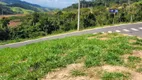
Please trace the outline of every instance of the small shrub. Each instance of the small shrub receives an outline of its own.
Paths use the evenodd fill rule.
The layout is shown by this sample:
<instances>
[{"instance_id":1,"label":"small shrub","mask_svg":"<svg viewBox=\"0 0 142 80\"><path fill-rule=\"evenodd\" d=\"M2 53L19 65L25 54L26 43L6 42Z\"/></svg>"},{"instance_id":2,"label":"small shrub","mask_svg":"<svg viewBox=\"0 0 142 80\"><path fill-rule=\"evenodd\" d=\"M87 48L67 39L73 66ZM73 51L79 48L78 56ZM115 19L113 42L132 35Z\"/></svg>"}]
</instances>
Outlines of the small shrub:
<instances>
[{"instance_id":1,"label":"small shrub","mask_svg":"<svg viewBox=\"0 0 142 80\"><path fill-rule=\"evenodd\" d=\"M86 73L82 72L84 71L78 70L73 70L72 72L71 70L71 75L76 77L79 76L86 76Z\"/></svg>"},{"instance_id":2,"label":"small shrub","mask_svg":"<svg viewBox=\"0 0 142 80\"><path fill-rule=\"evenodd\" d=\"M119 65L123 64L123 60L119 57L120 56L113 53L108 53L103 56L103 60L108 64L115 65Z\"/></svg>"},{"instance_id":3,"label":"small shrub","mask_svg":"<svg viewBox=\"0 0 142 80\"><path fill-rule=\"evenodd\" d=\"M138 68L137 71L138 72L142 73L142 67L140 68Z\"/></svg>"},{"instance_id":4,"label":"small shrub","mask_svg":"<svg viewBox=\"0 0 142 80\"><path fill-rule=\"evenodd\" d=\"M129 56L128 59L129 62L134 62L139 63L141 60L141 58L133 56Z\"/></svg>"}]
</instances>

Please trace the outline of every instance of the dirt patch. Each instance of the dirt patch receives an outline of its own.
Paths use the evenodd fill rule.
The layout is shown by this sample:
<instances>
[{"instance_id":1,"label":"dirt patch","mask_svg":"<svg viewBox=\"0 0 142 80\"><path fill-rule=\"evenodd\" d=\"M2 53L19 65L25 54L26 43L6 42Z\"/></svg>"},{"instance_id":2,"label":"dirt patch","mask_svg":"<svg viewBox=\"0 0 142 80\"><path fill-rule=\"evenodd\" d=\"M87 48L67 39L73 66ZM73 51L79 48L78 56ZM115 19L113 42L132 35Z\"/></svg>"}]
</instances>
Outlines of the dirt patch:
<instances>
[{"instance_id":1,"label":"dirt patch","mask_svg":"<svg viewBox=\"0 0 142 80\"><path fill-rule=\"evenodd\" d=\"M48 73L42 80L101 80L100 77L101 73L99 74L98 75L98 71L103 72L103 71L112 72L119 72L126 73L124 72L129 73L130 73L131 76L129 77L133 80L141 80L142 78L142 74L134 71L128 68L121 66L117 66L105 65L101 67L97 67L85 68L83 63L76 63L78 64L73 64L69 65L65 68L59 69L53 72ZM81 70L79 69L84 69L84 70L87 75L85 76L80 76L74 77L69 73L73 70L77 70L75 69Z\"/></svg>"},{"instance_id":2,"label":"dirt patch","mask_svg":"<svg viewBox=\"0 0 142 80\"><path fill-rule=\"evenodd\" d=\"M15 27L21 24L23 22L17 21L10 21L9 25L7 26L14 27Z\"/></svg>"},{"instance_id":3,"label":"dirt patch","mask_svg":"<svg viewBox=\"0 0 142 80\"><path fill-rule=\"evenodd\" d=\"M88 37L88 40L94 39L98 38L95 36L91 36L93 37Z\"/></svg>"},{"instance_id":4,"label":"dirt patch","mask_svg":"<svg viewBox=\"0 0 142 80\"><path fill-rule=\"evenodd\" d=\"M124 67L117 66L105 65L106 66L102 66L102 69L109 72L115 72L128 71L128 69Z\"/></svg>"},{"instance_id":5,"label":"dirt patch","mask_svg":"<svg viewBox=\"0 0 142 80\"><path fill-rule=\"evenodd\" d=\"M131 55L142 58L142 51L133 51L133 54Z\"/></svg>"},{"instance_id":6,"label":"dirt patch","mask_svg":"<svg viewBox=\"0 0 142 80\"><path fill-rule=\"evenodd\" d=\"M137 41L135 40L129 40L129 43L135 43Z\"/></svg>"},{"instance_id":7,"label":"dirt patch","mask_svg":"<svg viewBox=\"0 0 142 80\"><path fill-rule=\"evenodd\" d=\"M109 40L109 38L105 37L103 38L98 38L101 40Z\"/></svg>"},{"instance_id":8,"label":"dirt patch","mask_svg":"<svg viewBox=\"0 0 142 80\"><path fill-rule=\"evenodd\" d=\"M121 57L124 59L125 63L129 62L128 61L128 57L130 56L133 56L142 58L142 51L138 51L134 50L131 54L126 54Z\"/></svg>"},{"instance_id":9,"label":"dirt patch","mask_svg":"<svg viewBox=\"0 0 142 80\"><path fill-rule=\"evenodd\" d=\"M69 65L65 68L59 69L54 72L51 72L46 75L45 78L41 79L44 80L100 80L97 76L96 78L97 68L85 68L83 63L76 63L78 64L73 64ZM84 72L88 75L83 76L79 76L75 77L71 75L71 71L74 70L82 70L80 69L84 70Z\"/></svg>"},{"instance_id":10,"label":"dirt patch","mask_svg":"<svg viewBox=\"0 0 142 80\"><path fill-rule=\"evenodd\" d=\"M98 36L94 36L88 37L89 40L94 39L104 40L108 40L109 39L108 34L104 33L105 34L102 34Z\"/></svg>"},{"instance_id":11,"label":"dirt patch","mask_svg":"<svg viewBox=\"0 0 142 80\"><path fill-rule=\"evenodd\" d=\"M129 72L131 75L132 80L141 80L142 78L142 74L141 74L130 69L125 67L120 66L116 66L106 65L101 67L103 68L102 69L108 72Z\"/></svg>"},{"instance_id":12,"label":"dirt patch","mask_svg":"<svg viewBox=\"0 0 142 80\"><path fill-rule=\"evenodd\" d=\"M45 76L46 77L41 80L85 80L89 78L84 76L78 77L71 77L70 72L72 70L79 69L83 67L85 65L83 63L79 63L77 64L73 64L69 65L65 68L56 70L57 71L49 73Z\"/></svg>"},{"instance_id":13,"label":"dirt patch","mask_svg":"<svg viewBox=\"0 0 142 80\"><path fill-rule=\"evenodd\" d=\"M19 16L25 16L25 14L16 14L14 15L2 15L1 14L0 19L4 17L8 17Z\"/></svg>"}]
</instances>

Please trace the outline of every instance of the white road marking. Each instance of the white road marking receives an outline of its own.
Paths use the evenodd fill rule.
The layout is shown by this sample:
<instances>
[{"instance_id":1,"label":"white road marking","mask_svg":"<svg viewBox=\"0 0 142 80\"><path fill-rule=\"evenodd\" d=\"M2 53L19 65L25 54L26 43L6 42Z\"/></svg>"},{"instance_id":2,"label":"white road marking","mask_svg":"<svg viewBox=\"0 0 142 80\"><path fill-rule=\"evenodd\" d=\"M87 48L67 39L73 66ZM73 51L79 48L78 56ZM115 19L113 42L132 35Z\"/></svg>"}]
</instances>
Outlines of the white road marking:
<instances>
[{"instance_id":1,"label":"white road marking","mask_svg":"<svg viewBox=\"0 0 142 80\"><path fill-rule=\"evenodd\" d=\"M112 31L108 31L108 33L112 33Z\"/></svg>"},{"instance_id":2,"label":"white road marking","mask_svg":"<svg viewBox=\"0 0 142 80\"><path fill-rule=\"evenodd\" d=\"M130 29L134 31L140 31L138 29L132 28Z\"/></svg>"},{"instance_id":3,"label":"white road marking","mask_svg":"<svg viewBox=\"0 0 142 80\"><path fill-rule=\"evenodd\" d=\"M118 33L122 32L120 30L116 30L117 34Z\"/></svg>"},{"instance_id":4,"label":"white road marking","mask_svg":"<svg viewBox=\"0 0 142 80\"><path fill-rule=\"evenodd\" d=\"M123 31L128 32L130 31L127 29L123 29Z\"/></svg>"},{"instance_id":5,"label":"white road marking","mask_svg":"<svg viewBox=\"0 0 142 80\"><path fill-rule=\"evenodd\" d=\"M139 29L142 29L142 27L139 27Z\"/></svg>"}]
</instances>

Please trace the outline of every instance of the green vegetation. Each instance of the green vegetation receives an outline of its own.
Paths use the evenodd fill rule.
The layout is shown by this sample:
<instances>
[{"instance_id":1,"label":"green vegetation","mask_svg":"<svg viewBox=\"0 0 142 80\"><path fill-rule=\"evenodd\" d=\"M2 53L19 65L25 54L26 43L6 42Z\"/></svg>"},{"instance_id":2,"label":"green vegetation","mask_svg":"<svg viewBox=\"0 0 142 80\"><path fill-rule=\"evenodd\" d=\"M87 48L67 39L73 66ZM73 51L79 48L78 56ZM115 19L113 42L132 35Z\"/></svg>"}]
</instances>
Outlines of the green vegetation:
<instances>
[{"instance_id":1,"label":"green vegetation","mask_svg":"<svg viewBox=\"0 0 142 80\"><path fill-rule=\"evenodd\" d=\"M141 67L137 69L137 73L138 72L142 73L142 67Z\"/></svg>"},{"instance_id":2,"label":"green vegetation","mask_svg":"<svg viewBox=\"0 0 142 80\"><path fill-rule=\"evenodd\" d=\"M87 74L80 70L73 70L72 72L71 70L71 75L76 77L79 76L85 76Z\"/></svg>"},{"instance_id":3,"label":"green vegetation","mask_svg":"<svg viewBox=\"0 0 142 80\"><path fill-rule=\"evenodd\" d=\"M4 2L0 2L0 4L5 5L7 4Z\"/></svg>"},{"instance_id":4,"label":"green vegetation","mask_svg":"<svg viewBox=\"0 0 142 80\"><path fill-rule=\"evenodd\" d=\"M4 4L0 4L0 15L5 14L5 15L9 14L13 14L14 12L9 8L5 5Z\"/></svg>"},{"instance_id":5,"label":"green vegetation","mask_svg":"<svg viewBox=\"0 0 142 80\"><path fill-rule=\"evenodd\" d=\"M4 15L9 14L26 14L24 13L28 14L26 13L30 14L32 11L32 13L35 12L45 12L50 11L50 9L42 7L38 5L29 3L24 1L18 0L1 0L0 3L0 14L3 13Z\"/></svg>"},{"instance_id":6,"label":"green vegetation","mask_svg":"<svg viewBox=\"0 0 142 80\"><path fill-rule=\"evenodd\" d=\"M141 58L139 57L133 56L129 56L128 59L128 63L124 65L126 65L128 67L132 68L136 68L139 63L141 63Z\"/></svg>"},{"instance_id":7,"label":"green vegetation","mask_svg":"<svg viewBox=\"0 0 142 80\"><path fill-rule=\"evenodd\" d=\"M111 73L109 72L105 72L102 76L102 80L129 80L130 78L129 77L130 75L129 74L119 73L115 72Z\"/></svg>"},{"instance_id":8,"label":"green vegetation","mask_svg":"<svg viewBox=\"0 0 142 80\"><path fill-rule=\"evenodd\" d=\"M17 26L13 28L9 27L7 29L10 32L6 35L8 35L8 38L6 38L0 39L2 43L2 41L18 39L25 39L36 38L40 36L45 36L50 35L56 33L66 32L72 30L76 30L77 28L77 10L74 6L78 4L76 4L64 9L59 11L54 11L46 13L33 13L25 16L20 19L22 23L21 25L17 25ZM142 1L137 0L133 0L130 5L126 3L128 1L124 0L121 0L119 4L118 1L119 0L112 0L107 2L107 5L104 5L104 1L103 3L102 0L98 0L98 2L94 1L89 2L85 1L84 3L82 0L81 4L87 6L82 7L81 10L81 30L88 28L96 27L100 26L116 24L132 22L137 22L142 20L142 10L141 12L142 5L141 7ZM16 6L12 6L12 10L15 11L17 11L19 13L25 13L32 12L32 10L27 10L28 6L24 9L17 7L18 5ZM109 9L118 9L119 11L119 13L115 14L115 15L109 12ZM0 31L3 30L1 31L6 30L2 28L8 27L6 26L2 26L4 27L0 27ZM91 8L88 8L87 5L89 5L89 3ZM138 44L142 44L140 40ZM99 65L99 63L95 63L93 64ZM123 61L120 61L120 62L116 64L119 64ZM116 62L110 62L113 64ZM105 59L110 59L106 57ZM114 56L118 56L116 55L111 55ZM3 19L0 20L3 21ZM119 60L119 58L116 59ZM5 33L0 33L3 34ZM110 57L111 59L111 56Z\"/></svg>"},{"instance_id":9,"label":"green vegetation","mask_svg":"<svg viewBox=\"0 0 142 80\"><path fill-rule=\"evenodd\" d=\"M35 11L29 10L28 10L18 7L11 7L11 10L14 12L21 14L26 14L33 13Z\"/></svg>"},{"instance_id":10,"label":"green vegetation","mask_svg":"<svg viewBox=\"0 0 142 80\"><path fill-rule=\"evenodd\" d=\"M141 58L133 56L129 56L128 59L129 62L135 62L139 63L141 60Z\"/></svg>"},{"instance_id":11,"label":"green vegetation","mask_svg":"<svg viewBox=\"0 0 142 80\"><path fill-rule=\"evenodd\" d=\"M75 63L79 60L83 58L84 58L83 62L85 63L86 68L101 66L106 65L104 64L113 65L118 65L125 66L125 64L127 64L122 57L123 55L127 54L127 55L131 54L133 50L142 50L142 45L138 45L131 43L130 44L130 40L142 40L134 37L129 37L120 35L120 34L115 33L113 34L108 34L110 35L105 34L101 34L91 35L93 34L88 35L69 37L67 38L54 40L50 41L46 41L38 43L32 44L17 48L9 48L1 49L0 52L0 59L1 57L0 64L0 79L3 80L14 80L18 79L23 80L23 79L30 80L40 79L41 78L46 74L58 68L67 66L69 64ZM105 73L102 78L102 79L106 80L107 77L113 78L113 77L125 79L126 77L127 79L127 75L119 73ZM84 75L85 72L75 71L73 71L72 74L77 76L80 75ZM132 62L138 61L140 60L134 57L129 57ZM105 40L101 38L106 38L106 40ZM137 66L141 64L140 62ZM136 68L132 68L135 69L136 71Z\"/></svg>"},{"instance_id":12,"label":"green vegetation","mask_svg":"<svg viewBox=\"0 0 142 80\"><path fill-rule=\"evenodd\" d=\"M142 60L139 56L135 56L133 52L135 50L142 50L142 39L135 37L131 37L125 36L115 33L113 34L100 34L92 35L94 34L79 36L69 37L67 38L48 41L32 44L17 48L6 48L0 50L0 80L35 80L40 79L48 73L55 70L55 69L65 67L70 64L75 63L83 58L82 63L84 63L86 69L94 67L100 67L106 65L117 66L121 66L126 67L141 73L142 69L141 70L141 65ZM77 13L76 4L69 7L60 11L51 12L45 13L33 13L29 15L22 17L2 18L0 21L0 44L4 44L4 42L13 42L25 39L38 38L36 37L50 35L56 33L66 32L71 30L75 30L77 27ZM114 24L142 21L142 10L141 12L142 6L142 1L138 0L132 0L131 5L128 4L126 0L120 0L122 1L114 0L98 0L87 2L83 0L80 4L85 5L81 9L81 30L87 28ZM8 10L2 12L9 14L11 14L6 12L7 11L11 11L11 13L17 11L17 13L26 13L35 10L44 11L39 8L32 7L32 10L26 10L31 7L17 4L9 5L0 5L4 8ZM125 80L129 79L131 75L123 73L117 72L108 72L102 73L105 71L101 70L102 74L100 78L104 80L112 80L116 79ZM10 20L14 20L19 18L22 23L21 25L18 25L12 28L8 26ZM75 77L89 75L84 71L74 70L70 73ZM118 9L120 13L114 14L109 13L109 9ZM93 8L87 8L88 5L90 5ZM9 9L9 6L13 8ZM23 8L19 8L20 5ZM131 42L132 39L135 42ZM128 57L124 56L128 55Z\"/></svg>"}]
</instances>

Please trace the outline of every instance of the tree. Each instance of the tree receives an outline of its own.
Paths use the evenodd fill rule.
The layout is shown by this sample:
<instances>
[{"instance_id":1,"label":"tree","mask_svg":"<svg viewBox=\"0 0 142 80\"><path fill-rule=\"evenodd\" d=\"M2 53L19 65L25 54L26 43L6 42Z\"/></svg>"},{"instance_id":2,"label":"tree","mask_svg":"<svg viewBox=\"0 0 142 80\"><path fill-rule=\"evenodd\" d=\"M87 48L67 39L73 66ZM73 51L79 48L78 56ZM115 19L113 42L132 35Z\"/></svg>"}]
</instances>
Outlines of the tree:
<instances>
[{"instance_id":1,"label":"tree","mask_svg":"<svg viewBox=\"0 0 142 80\"><path fill-rule=\"evenodd\" d=\"M0 29L0 40L5 40L9 39L10 29L9 31L8 25L10 21L8 18L3 17L0 21L1 26Z\"/></svg>"},{"instance_id":2,"label":"tree","mask_svg":"<svg viewBox=\"0 0 142 80\"><path fill-rule=\"evenodd\" d=\"M35 13L32 14L31 21L32 26L36 25L37 22L39 22L39 14L35 12Z\"/></svg>"}]
</instances>

